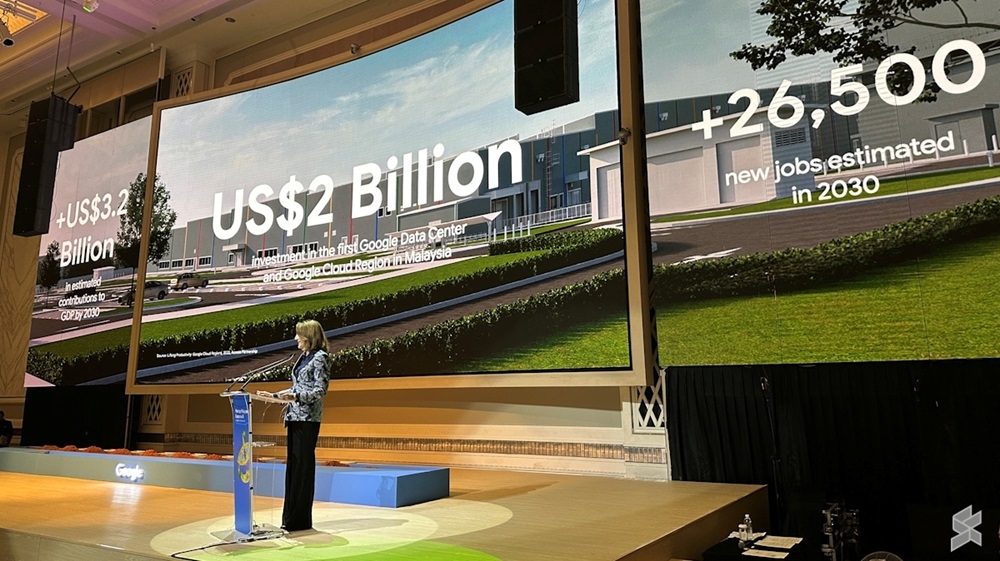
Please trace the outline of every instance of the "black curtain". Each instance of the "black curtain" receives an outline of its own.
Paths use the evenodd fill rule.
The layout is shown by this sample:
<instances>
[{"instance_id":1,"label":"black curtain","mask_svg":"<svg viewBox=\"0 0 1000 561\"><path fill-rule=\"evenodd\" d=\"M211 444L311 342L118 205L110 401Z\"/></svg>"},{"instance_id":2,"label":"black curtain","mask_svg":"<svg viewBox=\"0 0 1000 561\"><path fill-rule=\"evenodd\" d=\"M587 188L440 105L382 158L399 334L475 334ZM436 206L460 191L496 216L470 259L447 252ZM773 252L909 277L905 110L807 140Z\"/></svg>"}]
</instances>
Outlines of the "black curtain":
<instances>
[{"instance_id":1,"label":"black curtain","mask_svg":"<svg viewBox=\"0 0 1000 561\"><path fill-rule=\"evenodd\" d=\"M812 558L818 559L823 519L821 512L827 503L837 501L860 511L862 541L857 555L882 549L903 555L905 560L998 559L1000 514L1000 378L1000 360L947 361L732 367L668 368L668 424L673 475L677 480L769 484L771 527L780 534L805 537ZM949 546L952 515L970 505L983 513L983 547L969 544L952 553Z\"/></svg>"},{"instance_id":2,"label":"black curtain","mask_svg":"<svg viewBox=\"0 0 1000 561\"><path fill-rule=\"evenodd\" d=\"M63 386L27 388L26 392L21 441L22 446L60 446L74 445L80 448L95 446L107 449L126 446L126 427L129 403L124 384L94 386Z\"/></svg>"}]
</instances>

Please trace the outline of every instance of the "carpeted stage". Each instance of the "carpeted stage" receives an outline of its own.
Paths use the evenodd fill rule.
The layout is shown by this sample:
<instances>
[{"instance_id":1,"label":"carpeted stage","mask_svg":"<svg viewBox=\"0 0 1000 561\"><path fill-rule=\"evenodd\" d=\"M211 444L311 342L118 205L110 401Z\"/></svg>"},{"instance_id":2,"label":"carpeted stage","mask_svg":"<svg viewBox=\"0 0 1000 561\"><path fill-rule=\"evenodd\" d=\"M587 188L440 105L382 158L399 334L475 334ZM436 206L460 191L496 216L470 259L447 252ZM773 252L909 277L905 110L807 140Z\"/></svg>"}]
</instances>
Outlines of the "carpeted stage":
<instances>
[{"instance_id":1,"label":"carpeted stage","mask_svg":"<svg viewBox=\"0 0 1000 561\"><path fill-rule=\"evenodd\" d=\"M684 482L657 482L603 477L451 468L449 497L396 508L317 501L314 508L314 529L271 540L221 545L217 537L233 527L233 502L231 494L223 492L0 471L0 560L13 561L192 559L289 560L347 559L357 561L407 561L414 560L495 561L644 560L697 559L700 553L735 529L745 512L752 513L755 521L767 521L767 497L765 487ZM280 525L281 499L260 495L260 485L254 506L256 524Z\"/></svg>"}]
</instances>

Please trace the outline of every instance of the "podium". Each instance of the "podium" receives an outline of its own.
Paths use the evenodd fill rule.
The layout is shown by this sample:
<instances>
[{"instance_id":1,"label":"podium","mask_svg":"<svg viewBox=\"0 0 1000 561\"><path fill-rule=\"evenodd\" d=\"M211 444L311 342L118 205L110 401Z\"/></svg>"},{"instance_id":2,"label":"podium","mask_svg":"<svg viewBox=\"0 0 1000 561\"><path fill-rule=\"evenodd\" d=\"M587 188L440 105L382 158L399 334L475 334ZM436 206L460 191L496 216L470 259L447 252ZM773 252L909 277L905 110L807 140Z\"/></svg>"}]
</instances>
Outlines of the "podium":
<instances>
[{"instance_id":1,"label":"podium","mask_svg":"<svg viewBox=\"0 0 1000 561\"><path fill-rule=\"evenodd\" d=\"M238 541L243 542L274 538L283 536L283 531L271 525L258 525L253 522L253 451L254 445L252 427L252 401L285 404L289 403L282 399L250 393L241 389L234 391L224 391L219 395L230 399L233 417L233 486L235 523L233 532L219 537L227 541Z\"/></svg>"}]
</instances>

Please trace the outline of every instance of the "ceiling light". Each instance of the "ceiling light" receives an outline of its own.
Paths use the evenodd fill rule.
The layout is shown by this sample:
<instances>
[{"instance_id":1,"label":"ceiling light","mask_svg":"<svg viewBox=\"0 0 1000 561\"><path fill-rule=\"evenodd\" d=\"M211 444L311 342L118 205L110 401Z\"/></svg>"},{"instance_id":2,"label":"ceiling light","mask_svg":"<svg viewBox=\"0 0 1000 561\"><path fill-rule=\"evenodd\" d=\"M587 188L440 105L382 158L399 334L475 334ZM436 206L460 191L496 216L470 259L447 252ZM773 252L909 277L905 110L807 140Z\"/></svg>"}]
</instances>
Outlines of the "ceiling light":
<instances>
[{"instance_id":1,"label":"ceiling light","mask_svg":"<svg viewBox=\"0 0 1000 561\"><path fill-rule=\"evenodd\" d=\"M4 25L6 31L2 31L2 44L6 46L12 46L14 40L12 37L25 28L39 20L48 14L19 0L0 0L0 20Z\"/></svg>"},{"instance_id":2,"label":"ceiling light","mask_svg":"<svg viewBox=\"0 0 1000 561\"><path fill-rule=\"evenodd\" d=\"M18 5L18 1L0 0L0 12L13 15L20 18L26 19L32 22L37 19L36 13Z\"/></svg>"},{"instance_id":3,"label":"ceiling light","mask_svg":"<svg viewBox=\"0 0 1000 561\"><path fill-rule=\"evenodd\" d=\"M14 46L14 40L9 30L4 22L0 20L0 42L3 46L8 47Z\"/></svg>"},{"instance_id":4,"label":"ceiling light","mask_svg":"<svg viewBox=\"0 0 1000 561\"><path fill-rule=\"evenodd\" d=\"M83 0L82 6L85 12L91 13L97 10L99 6L99 0Z\"/></svg>"}]
</instances>

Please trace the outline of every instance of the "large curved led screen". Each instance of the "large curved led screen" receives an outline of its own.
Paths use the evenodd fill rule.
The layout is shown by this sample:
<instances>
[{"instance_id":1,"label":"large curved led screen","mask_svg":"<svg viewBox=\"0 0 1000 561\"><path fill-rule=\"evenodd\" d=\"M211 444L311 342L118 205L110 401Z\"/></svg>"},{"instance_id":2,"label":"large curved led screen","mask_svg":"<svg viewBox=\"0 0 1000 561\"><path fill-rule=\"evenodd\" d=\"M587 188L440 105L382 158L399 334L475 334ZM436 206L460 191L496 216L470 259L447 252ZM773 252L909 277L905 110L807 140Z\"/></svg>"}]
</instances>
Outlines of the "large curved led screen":
<instances>
[{"instance_id":1,"label":"large curved led screen","mask_svg":"<svg viewBox=\"0 0 1000 561\"><path fill-rule=\"evenodd\" d=\"M527 117L514 108L514 30L512 1L500 3L400 45L300 78L219 98L161 110L153 204L136 384L218 382L233 378L292 353L295 322L308 318L319 320L332 340L334 379L464 373L627 371L630 366L621 220L596 216L588 151L604 144L617 151L617 85L614 2L591 0L578 4L580 101ZM616 185L599 204L621 216L621 187Z\"/></svg>"},{"instance_id":2,"label":"large curved led screen","mask_svg":"<svg viewBox=\"0 0 1000 561\"><path fill-rule=\"evenodd\" d=\"M933 9L906 11L895 3L662 0L641 1L650 211L655 265L653 292L663 365L755 364L938 359L999 356L1000 309L992 287L1000 271L1000 175L998 137L1000 93L1000 16L993 2L929 2ZM592 177L612 174L618 155L599 148L590 153Z\"/></svg>"},{"instance_id":3,"label":"large curved led screen","mask_svg":"<svg viewBox=\"0 0 1000 561\"><path fill-rule=\"evenodd\" d=\"M29 385L75 385L100 380L124 382L133 310L128 301L134 279L142 221L141 206L148 152L151 119L147 117L76 142L73 148L60 153L55 180L49 232L40 237L40 250L27 367Z\"/></svg>"}]
</instances>

